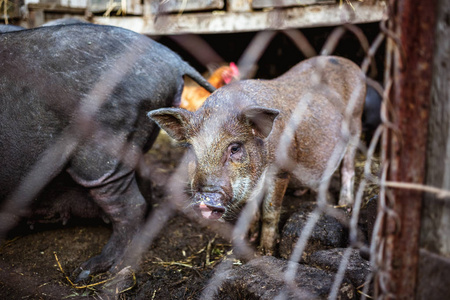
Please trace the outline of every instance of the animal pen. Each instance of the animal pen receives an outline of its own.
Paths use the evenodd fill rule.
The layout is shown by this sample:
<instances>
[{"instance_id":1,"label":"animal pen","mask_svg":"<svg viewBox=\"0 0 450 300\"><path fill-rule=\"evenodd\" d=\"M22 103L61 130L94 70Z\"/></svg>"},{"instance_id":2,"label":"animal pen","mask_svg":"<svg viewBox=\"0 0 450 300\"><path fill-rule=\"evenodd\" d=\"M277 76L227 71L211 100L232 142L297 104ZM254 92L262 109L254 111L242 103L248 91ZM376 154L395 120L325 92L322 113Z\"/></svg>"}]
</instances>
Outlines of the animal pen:
<instances>
[{"instance_id":1,"label":"animal pen","mask_svg":"<svg viewBox=\"0 0 450 300\"><path fill-rule=\"evenodd\" d=\"M351 38L356 41L351 58L356 58L367 79L367 84L374 87L382 96L381 123L374 133L369 145L359 142L354 204L345 208L327 204L327 192L333 185L332 178L321 183L317 193L305 191L311 203L301 228L295 234L281 259L279 253L272 258L262 256L246 235L251 216L238 218L235 224L204 222L185 209L185 188L179 184L182 168L178 167L184 153L162 134L149 155L147 169L143 172L152 182L161 178L161 183L154 183L153 197L160 197L150 212L140 235L127 249L129 266L120 271L118 276L92 278L91 283L73 284L65 273L85 259L86 252L77 257L65 257L58 243L42 245L36 250L52 260L44 264L49 268L42 282L32 268L41 261L23 262L13 255L34 233L11 233L0 247L0 295L6 297L28 297L32 299L88 298L105 299L243 299L450 299L450 114L448 57L450 36L450 1L418 1L405 0L373 1L296 0L102 1L48 1L30 2L20 8L23 2L2 0L3 20L30 28L60 17L76 16L98 24L120 26L152 37L177 49L191 59L193 65L203 69L209 64L230 60L214 44L220 45L221 34L241 36L237 44L245 40L244 46L234 46L235 59L243 79L258 77L260 60L273 41L288 43L304 58L320 55L330 55ZM319 243L317 228L327 229L324 216L337 220L345 234L345 245L326 245L316 251L329 251L329 257L313 262L312 244ZM158 244L165 243L183 254L177 257L153 260ZM172 242L166 235L177 234L176 240L190 239L206 232L202 247L192 249L189 243ZM285 199L288 208L299 207L303 196L294 193ZM303 264L329 273L329 277L308 276ZM193 236L181 236L179 231L167 231L172 225L187 229ZM22 207L1 204L1 211L4 215ZM361 285L352 280L351 271L365 275ZM2 221L1 233L5 236L13 225ZM80 237L68 228L79 242L93 234L87 232ZM326 285L304 283L302 276L311 281L324 281ZM245 205L242 215L252 212L252 205ZM41 186L48 180L40 175L36 186ZM182 224L173 225L171 218L182 218ZM100 238L94 251L100 251L104 239ZM320 33L324 38L318 42L314 35ZM361 237L363 223L367 240ZM284 220L286 226L290 221L287 214ZM325 34L316 28L327 28ZM33 199L20 201L25 205ZM166 169L155 173L157 167ZM164 282L154 286L152 282Z\"/></svg>"}]
</instances>

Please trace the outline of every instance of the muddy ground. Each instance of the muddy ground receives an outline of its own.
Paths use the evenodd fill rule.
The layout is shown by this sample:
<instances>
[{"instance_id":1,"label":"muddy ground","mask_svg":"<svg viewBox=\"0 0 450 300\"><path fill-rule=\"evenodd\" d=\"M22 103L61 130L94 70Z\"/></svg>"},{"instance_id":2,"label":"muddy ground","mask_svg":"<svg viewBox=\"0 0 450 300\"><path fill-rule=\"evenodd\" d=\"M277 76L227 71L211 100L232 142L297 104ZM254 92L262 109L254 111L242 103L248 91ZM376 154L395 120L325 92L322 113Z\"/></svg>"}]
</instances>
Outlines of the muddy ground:
<instances>
[{"instance_id":1,"label":"muddy ground","mask_svg":"<svg viewBox=\"0 0 450 300\"><path fill-rule=\"evenodd\" d=\"M146 252L138 271L127 276L128 282L119 289L108 282L101 282L108 277L104 274L91 278L90 285L72 285L66 276L84 261L99 253L111 234L111 228L101 220L71 219L68 224L36 224L32 231L26 224L22 224L11 233L7 241L0 246L0 299L7 299L199 299L215 269L226 256L230 257L232 248L230 242L223 238L208 226L199 224L179 212L175 217L171 218ZM184 150L171 143L166 136L160 136L147 158L147 162L152 166L153 194L153 206L158 206L164 199L164 185L167 179L176 166ZM297 202L313 197L309 192L302 196L296 196L295 191L289 189L282 219L284 223ZM377 192L370 186L364 198L370 199ZM357 165L360 174L364 163L360 160ZM243 263L238 260L231 260L236 267Z\"/></svg>"}]
</instances>

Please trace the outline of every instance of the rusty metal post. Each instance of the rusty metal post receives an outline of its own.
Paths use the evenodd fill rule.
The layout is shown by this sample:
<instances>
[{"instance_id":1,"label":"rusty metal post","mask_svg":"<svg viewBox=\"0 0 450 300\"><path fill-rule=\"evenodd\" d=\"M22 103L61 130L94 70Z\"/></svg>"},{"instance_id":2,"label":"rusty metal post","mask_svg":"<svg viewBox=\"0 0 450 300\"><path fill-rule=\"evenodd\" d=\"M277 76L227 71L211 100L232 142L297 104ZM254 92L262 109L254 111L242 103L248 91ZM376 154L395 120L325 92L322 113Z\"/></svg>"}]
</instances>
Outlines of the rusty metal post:
<instances>
[{"instance_id":1,"label":"rusty metal post","mask_svg":"<svg viewBox=\"0 0 450 300\"><path fill-rule=\"evenodd\" d=\"M424 184L425 174L425 165L432 70L432 58L433 54L436 11L436 1L390 0L391 17L389 28L396 38L391 40L392 51L386 55L391 55L392 67L390 71L393 83L389 96L391 105L389 112L390 119L397 127L398 131L390 129L383 146L389 166L387 180L392 181ZM378 282L378 289L380 298L391 299L414 299L416 286L419 249L420 222L423 193L405 189L391 189L387 202L393 214L387 214L384 220L384 230L382 234L385 242L383 250L383 261L381 267L388 279L384 278L384 283Z\"/></svg>"}]
</instances>

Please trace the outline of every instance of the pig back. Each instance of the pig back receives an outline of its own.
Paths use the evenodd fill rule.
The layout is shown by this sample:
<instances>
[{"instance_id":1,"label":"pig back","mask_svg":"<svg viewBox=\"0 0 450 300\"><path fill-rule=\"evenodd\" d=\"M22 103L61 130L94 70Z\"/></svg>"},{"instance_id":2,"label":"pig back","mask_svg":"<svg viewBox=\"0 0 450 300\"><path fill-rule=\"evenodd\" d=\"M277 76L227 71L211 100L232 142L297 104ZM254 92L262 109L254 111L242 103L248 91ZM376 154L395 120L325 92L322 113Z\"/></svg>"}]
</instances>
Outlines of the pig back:
<instances>
[{"instance_id":1,"label":"pig back","mask_svg":"<svg viewBox=\"0 0 450 300\"><path fill-rule=\"evenodd\" d=\"M192 115L190 122L194 124L193 128L201 128L206 115L215 120L237 120L239 115L247 106L260 106L278 110L279 114L274 121L271 133L264 141L265 148L264 153L265 161L269 164L276 164L279 169L293 173L303 185L314 187L326 176L331 174L324 174L328 162L336 146L339 157L331 169L335 170L344 154L348 135L343 138L341 130L347 107L349 116L350 134L356 134L360 129L361 115L364 99L365 90L364 77L357 65L345 59L336 57L317 57L300 63L278 78L271 80L247 80L231 83L219 89L208 98L198 112ZM236 122L227 122L223 124L239 124ZM350 108L349 105L352 97L354 100ZM229 132L236 132L239 130L229 130ZM216 126L219 128L227 126Z\"/></svg>"},{"instance_id":2,"label":"pig back","mask_svg":"<svg viewBox=\"0 0 450 300\"><path fill-rule=\"evenodd\" d=\"M152 133L157 126L146 117L146 113L155 108L171 106L177 96L181 95L183 84L183 61L172 51L144 36L121 28L88 24L53 26L0 34L0 43L0 138L1 142L0 157L3 164L0 173L0 198L4 198L28 171L42 152L57 141L61 133L71 122L77 114L82 102L91 108L100 105L94 118L100 124L102 129L119 136L124 136L138 148L146 147Z\"/></svg>"},{"instance_id":3,"label":"pig back","mask_svg":"<svg viewBox=\"0 0 450 300\"><path fill-rule=\"evenodd\" d=\"M277 146L273 148L278 166L293 173L295 177L304 185L315 187L326 177L331 175L338 166L345 152L350 135L359 135L361 128L361 116L363 108L365 89L364 76L359 67L352 62L344 58L323 56L310 59L298 64L281 76L269 82L278 95L270 106L283 112L276 121L271 144ZM330 169L332 170L329 174L325 174L325 170L334 150L338 153ZM349 132L343 133L342 129L344 121L348 122Z\"/></svg>"}]
</instances>

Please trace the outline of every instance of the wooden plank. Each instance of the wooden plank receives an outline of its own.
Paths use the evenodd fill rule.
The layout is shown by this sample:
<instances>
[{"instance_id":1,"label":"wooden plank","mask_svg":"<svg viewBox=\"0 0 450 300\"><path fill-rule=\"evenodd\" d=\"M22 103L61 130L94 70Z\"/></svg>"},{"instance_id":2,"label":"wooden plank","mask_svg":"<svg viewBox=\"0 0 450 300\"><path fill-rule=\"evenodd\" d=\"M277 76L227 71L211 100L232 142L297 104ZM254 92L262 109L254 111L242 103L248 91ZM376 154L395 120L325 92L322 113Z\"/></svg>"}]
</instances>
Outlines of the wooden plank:
<instances>
[{"instance_id":1,"label":"wooden plank","mask_svg":"<svg viewBox=\"0 0 450 300\"><path fill-rule=\"evenodd\" d=\"M220 9L224 8L224 0L197 0L193 1L187 0L160 0L158 1L151 1L150 5L152 14L161 13L178 13L192 11L202 11L207 10Z\"/></svg>"},{"instance_id":2,"label":"wooden plank","mask_svg":"<svg viewBox=\"0 0 450 300\"><path fill-rule=\"evenodd\" d=\"M218 9L222 9L224 6L224 0L198 0L194 1L186 0L161 0L159 1L149 1L148 6L151 14L168 13L182 13L192 11L202 11ZM121 0L115 0L111 2L110 0L91 0L90 11L94 13L101 13L109 10L113 11L117 11L123 4ZM141 15L143 14L143 6L140 0L125 0L126 10L126 14ZM109 9L114 6L114 9Z\"/></svg>"},{"instance_id":3,"label":"wooden plank","mask_svg":"<svg viewBox=\"0 0 450 300\"><path fill-rule=\"evenodd\" d=\"M418 275L418 281L416 298L417 300L450 299L450 294L449 288L450 286L450 257L441 256L425 250L421 248L420 253L420 259Z\"/></svg>"},{"instance_id":4,"label":"wooden plank","mask_svg":"<svg viewBox=\"0 0 450 300\"><path fill-rule=\"evenodd\" d=\"M122 8L122 13L126 15L143 15L143 6L140 0L125 0L127 1L116 0L112 1L108 0L90 0L89 10L93 13L100 13L109 12L110 15L113 15Z\"/></svg>"},{"instance_id":5,"label":"wooden plank","mask_svg":"<svg viewBox=\"0 0 450 300\"><path fill-rule=\"evenodd\" d=\"M45 17L44 10L42 9L32 9L34 10L29 10L29 12L27 20L27 28L31 28L35 27L40 26L45 23Z\"/></svg>"},{"instance_id":6,"label":"wooden plank","mask_svg":"<svg viewBox=\"0 0 450 300\"><path fill-rule=\"evenodd\" d=\"M250 12L252 9L251 4L252 0L228 0L227 3L227 11L232 12Z\"/></svg>"},{"instance_id":7,"label":"wooden plank","mask_svg":"<svg viewBox=\"0 0 450 300\"><path fill-rule=\"evenodd\" d=\"M59 3L62 6L70 7L87 8L88 4L88 0L60 0Z\"/></svg>"},{"instance_id":8,"label":"wooden plank","mask_svg":"<svg viewBox=\"0 0 450 300\"><path fill-rule=\"evenodd\" d=\"M119 0L109 1L111 0L92 0L90 1L89 10L93 13L103 13L107 11L117 11L117 9L121 7L121 1Z\"/></svg>"},{"instance_id":9,"label":"wooden plank","mask_svg":"<svg viewBox=\"0 0 450 300\"><path fill-rule=\"evenodd\" d=\"M435 39L436 43L433 67L433 83L432 104L430 109L429 132L427 155L427 184L433 186L444 189L450 190L450 66L448 63L450 60L450 34L448 18L450 14L450 7L446 1L438 1L436 35ZM450 202L439 200L434 194L427 194L425 197L423 214L422 219L423 225L421 229L421 247L439 254L450 257Z\"/></svg>"},{"instance_id":10,"label":"wooden plank","mask_svg":"<svg viewBox=\"0 0 450 300\"><path fill-rule=\"evenodd\" d=\"M88 0L40 0L33 3L39 4L42 4L55 5L63 7L82 8L87 8L88 4Z\"/></svg>"},{"instance_id":11,"label":"wooden plank","mask_svg":"<svg viewBox=\"0 0 450 300\"><path fill-rule=\"evenodd\" d=\"M73 14L84 14L86 10L86 8L82 8L72 7L61 6L60 4L50 3L29 3L27 7L28 7L28 10L42 10L46 12L64 13Z\"/></svg>"},{"instance_id":12,"label":"wooden plank","mask_svg":"<svg viewBox=\"0 0 450 300\"><path fill-rule=\"evenodd\" d=\"M389 131L383 144L389 166L387 177L388 181L423 184L425 179L427 134L431 93L432 65L435 25L436 1L418 2L411 0L399 0L392 2L391 8L393 13L389 28L397 37L400 45L388 48L388 57L392 62L392 67L389 71L393 80L393 84L390 93L389 119L393 124L395 129ZM423 192L409 189L391 189L389 193L388 205L391 211L384 219L384 230L380 236L384 240L379 269L383 271L383 275L378 277L377 287L381 294L375 297L388 300L395 299L401 300L415 299L419 253L420 224Z\"/></svg>"},{"instance_id":13,"label":"wooden plank","mask_svg":"<svg viewBox=\"0 0 450 300\"><path fill-rule=\"evenodd\" d=\"M281 7L285 7L300 6L316 4L329 4L337 2L334 0L253 0L252 3L252 7L258 9L262 8Z\"/></svg>"},{"instance_id":14,"label":"wooden plank","mask_svg":"<svg viewBox=\"0 0 450 300\"><path fill-rule=\"evenodd\" d=\"M193 33L223 33L257 31L271 29L276 30L294 28L316 27L340 25L346 23L362 23L377 22L383 19L386 3L382 1L374 4L367 4L363 2L357 2L353 4L354 10L345 4L340 8L339 4L327 5L319 5L253 12L196 13L177 15L151 15L147 17L113 17L109 18L99 17L94 17L94 23L118 26L149 35L163 35Z\"/></svg>"},{"instance_id":15,"label":"wooden plank","mask_svg":"<svg viewBox=\"0 0 450 300\"><path fill-rule=\"evenodd\" d=\"M126 5L127 3L127 9L126 13L128 14L137 15L142 15L143 13L143 5L141 4L141 0L127 0Z\"/></svg>"},{"instance_id":16,"label":"wooden plank","mask_svg":"<svg viewBox=\"0 0 450 300\"><path fill-rule=\"evenodd\" d=\"M450 26L448 19L450 8L446 0L438 1L434 59L433 66L433 82L431 99L430 116L428 127L429 131L427 147L427 175L426 184L450 191L450 66L448 62L450 58ZM433 253L428 255L435 259L437 263L429 263L428 258L425 263L420 264L425 271L419 269L418 288L418 294L416 299L449 299L450 289L450 199L443 200L432 194L426 194L423 204L421 234L421 260L425 249ZM447 274L440 273L439 269L446 270Z\"/></svg>"}]
</instances>

